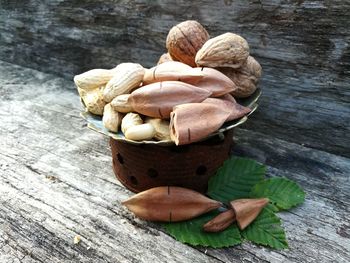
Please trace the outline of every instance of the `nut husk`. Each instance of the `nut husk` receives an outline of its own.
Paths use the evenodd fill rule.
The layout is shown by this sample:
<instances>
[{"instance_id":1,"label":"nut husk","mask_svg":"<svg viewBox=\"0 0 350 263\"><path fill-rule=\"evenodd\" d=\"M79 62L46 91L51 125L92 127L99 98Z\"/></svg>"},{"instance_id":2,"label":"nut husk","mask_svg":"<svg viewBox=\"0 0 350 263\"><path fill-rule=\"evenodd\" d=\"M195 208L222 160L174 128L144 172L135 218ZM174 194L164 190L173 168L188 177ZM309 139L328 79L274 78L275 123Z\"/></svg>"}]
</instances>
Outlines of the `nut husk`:
<instances>
[{"instance_id":1,"label":"nut husk","mask_svg":"<svg viewBox=\"0 0 350 263\"><path fill-rule=\"evenodd\" d=\"M208 40L196 54L195 61L198 66L217 67L226 67L239 68L245 62L249 55L249 46L246 40L242 37L236 34L230 33L226 33Z\"/></svg>"},{"instance_id":2,"label":"nut husk","mask_svg":"<svg viewBox=\"0 0 350 263\"><path fill-rule=\"evenodd\" d=\"M152 124L155 129L155 133L154 137L155 139L160 141L165 140L171 140L170 135L170 125L169 121L156 118L147 117L145 121L147 123L148 123Z\"/></svg>"},{"instance_id":3,"label":"nut husk","mask_svg":"<svg viewBox=\"0 0 350 263\"><path fill-rule=\"evenodd\" d=\"M196 53L209 38L209 35L205 28L198 22L193 20L189 20L180 23L173 27L169 32L166 41L166 45L168 52L174 60L180 61L193 67L196 66L195 59Z\"/></svg>"},{"instance_id":4,"label":"nut husk","mask_svg":"<svg viewBox=\"0 0 350 263\"><path fill-rule=\"evenodd\" d=\"M137 194L122 203L125 206L138 217L145 220L154 221L174 222L188 220L218 208L222 205L220 202L210 199L199 193L185 188L172 186L163 186L150 189Z\"/></svg>"},{"instance_id":5,"label":"nut husk","mask_svg":"<svg viewBox=\"0 0 350 263\"><path fill-rule=\"evenodd\" d=\"M103 117L102 119L104 127L110 131L114 132L118 132L123 116L122 114L114 110L110 104L106 104L104 108Z\"/></svg>"},{"instance_id":6,"label":"nut husk","mask_svg":"<svg viewBox=\"0 0 350 263\"><path fill-rule=\"evenodd\" d=\"M74 81L77 87L84 90L90 90L98 88L103 85L104 85L113 77L115 72L114 73L115 68L110 70L104 69L93 69L75 76L74 77Z\"/></svg>"},{"instance_id":7,"label":"nut husk","mask_svg":"<svg viewBox=\"0 0 350 263\"><path fill-rule=\"evenodd\" d=\"M129 99L130 94L121 94L123 95L119 95L112 100L111 103L110 103L114 110L115 110L122 113L128 113L133 111L133 110L131 106L128 102L128 97Z\"/></svg>"},{"instance_id":8,"label":"nut husk","mask_svg":"<svg viewBox=\"0 0 350 263\"><path fill-rule=\"evenodd\" d=\"M103 95L105 102L111 102L116 96L129 93L134 89L140 86L144 75L144 68L140 64L134 63L120 63L113 71L114 73L113 78L110 79L106 85Z\"/></svg>"},{"instance_id":9,"label":"nut husk","mask_svg":"<svg viewBox=\"0 0 350 263\"><path fill-rule=\"evenodd\" d=\"M104 107L106 103L103 99L103 94L104 86L101 86L101 87L89 90L86 90L78 88L78 91L80 96L84 103L87 110L93 114L102 116L103 115Z\"/></svg>"}]
</instances>

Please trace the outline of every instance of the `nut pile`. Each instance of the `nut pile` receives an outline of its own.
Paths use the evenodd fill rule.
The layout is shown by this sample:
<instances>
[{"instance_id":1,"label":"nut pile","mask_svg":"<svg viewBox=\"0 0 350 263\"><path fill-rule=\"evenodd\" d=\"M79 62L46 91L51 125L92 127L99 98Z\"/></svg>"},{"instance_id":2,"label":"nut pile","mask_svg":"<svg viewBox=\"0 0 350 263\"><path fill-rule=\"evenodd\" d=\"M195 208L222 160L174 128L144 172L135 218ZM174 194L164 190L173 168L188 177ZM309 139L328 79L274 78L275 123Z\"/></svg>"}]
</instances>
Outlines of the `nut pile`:
<instances>
[{"instance_id":1,"label":"nut pile","mask_svg":"<svg viewBox=\"0 0 350 263\"><path fill-rule=\"evenodd\" d=\"M176 25L169 31L166 41L167 53L162 55L155 67L148 69L137 63L122 63L111 69L93 69L74 77L74 81L87 110L93 114L102 116L103 124L108 131L115 132L121 130L127 139L138 141L147 140L172 140L178 145L187 144L201 140L220 128L224 122L239 118L250 112L249 108L239 105L234 99L249 97L256 90L258 81L261 76L261 66L249 53L249 47L247 41L239 35L232 33L227 33L211 38L205 28L198 22L190 20Z\"/></svg>"}]
</instances>

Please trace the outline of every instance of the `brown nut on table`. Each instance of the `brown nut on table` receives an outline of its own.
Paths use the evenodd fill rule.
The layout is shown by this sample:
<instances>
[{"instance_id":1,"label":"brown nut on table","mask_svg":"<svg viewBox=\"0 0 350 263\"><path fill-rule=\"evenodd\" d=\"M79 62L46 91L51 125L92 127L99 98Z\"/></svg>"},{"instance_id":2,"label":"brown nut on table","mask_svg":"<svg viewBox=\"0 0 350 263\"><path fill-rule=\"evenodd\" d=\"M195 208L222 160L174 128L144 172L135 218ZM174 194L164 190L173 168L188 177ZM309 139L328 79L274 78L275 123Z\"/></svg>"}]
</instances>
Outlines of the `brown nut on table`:
<instances>
[{"instance_id":1,"label":"brown nut on table","mask_svg":"<svg viewBox=\"0 0 350 263\"><path fill-rule=\"evenodd\" d=\"M221 213L203 225L203 230L207 232L219 232L224 230L228 227L234 222L237 221L238 226L241 230L245 229L248 225L254 221L261 211L269 202L269 198L261 198L257 199L238 199L230 202L232 208L226 211Z\"/></svg>"},{"instance_id":2,"label":"brown nut on table","mask_svg":"<svg viewBox=\"0 0 350 263\"><path fill-rule=\"evenodd\" d=\"M249 46L246 40L242 37L236 34L230 33L226 33L208 40L201 48L196 54L195 61L198 66L217 67L226 67L239 68L246 60L249 55Z\"/></svg>"},{"instance_id":3,"label":"brown nut on table","mask_svg":"<svg viewBox=\"0 0 350 263\"><path fill-rule=\"evenodd\" d=\"M257 88L257 85L262 73L262 68L258 62L251 56L249 56L246 61L241 67L237 69L229 68L216 68L232 80L236 84L237 88L231 93L234 97L239 98L243 98L248 97L254 93Z\"/></svg>"},{"instance_id":4,"label":"brown nut on table","mask_svg":"<svg viewBox=\"0 0 350 263\"><path fill-rule=\"evenodd\" d=\"M160 187L152 188L148 190L138 193L122 203L124 205L138 217L145 220L155 221L174 222L191 219L220 207L222 203L208 198L201 194L192 190L180 187L170 186L162 186Z\"/></svg>"},{"instance_id":5,"label":"brown nut on table","mask_svg":"<svg viewBox=\"0 0 350 263\"><path fill-rule=\"evenodd\" d=\"M196 53L209 38L209 35L205 28L198 22L193 20L189 20L180 23L173 27L169 32L166 41L166 46L171 57L175 60L180 61L193 67L196 66L195 59Z\"/></svg>"}]
</instances>

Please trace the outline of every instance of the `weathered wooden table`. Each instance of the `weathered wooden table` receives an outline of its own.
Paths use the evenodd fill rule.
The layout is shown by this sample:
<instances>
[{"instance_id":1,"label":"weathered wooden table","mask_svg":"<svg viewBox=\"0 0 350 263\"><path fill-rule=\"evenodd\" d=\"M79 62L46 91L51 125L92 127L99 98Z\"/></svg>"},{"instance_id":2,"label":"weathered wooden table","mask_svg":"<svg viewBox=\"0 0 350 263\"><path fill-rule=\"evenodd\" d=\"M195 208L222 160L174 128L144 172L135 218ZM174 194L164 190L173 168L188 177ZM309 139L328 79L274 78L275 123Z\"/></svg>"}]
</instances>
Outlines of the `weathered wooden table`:
<instances>
[{"instance_id":1,"label":"weathered wooden table","mask_svg":"<svg viewBox=\"0 0 350 263\"><path fill-rule=\"evenodd\" d=\"M275 251L248 243L228 249L207 249L203 247L192 247L179 243L165 233L160 226L134 219L119 203L132 194L117 181L112 171L111 156L107 138L88 129L85 122L79 115L81 106L72 81L1 61L0 66L0 203L0 262L192 262L350 262L350 159L265 136L257 131L238 129L234 140L238 141L233 153L251 157L268 165L268 176L285 176L298 182L307 192L306 202L302 206L279 214L283 220L290 246L288 250ZM72 241L76 235L81 235L81 242L75 245Z\"/></svg>"},{"instance_id":2,"label":"weathered wooden table","mask_svg":"<svg viewBox=\"0 0 350 263\"><path fill-rule=\"evenodd\" d=\"M341 0L327 1L279 1L273 0L251 1L169 1L62 0L18 1L0 1L0 263L23 262L267 262L350 262L350 39L350 2ZM78 96L71 80L73 75L92 68L110 68L121 62L134 61L150 68L165 50L165 38L172 25L188 19L199 20L213 37L228 31L240 34L248 40L251 53L263 66L263 75L260 85L263 91L259 108L243 126L235 131L236 144L233 154L249 157L268 165L268 176L283 176L293 179L303 187L307 194L305 204L296 208L279 214L283 221L290 249L277 251L247 243L228 249L209 249L181 244L166 234L159 225L136 220L119 203L132 194L117 181L113 173L108 138L87 129L86 123L79 115L81 108ZM80 244L72 244L76 235L82 236Z\"/></svg>"}]
</instances>

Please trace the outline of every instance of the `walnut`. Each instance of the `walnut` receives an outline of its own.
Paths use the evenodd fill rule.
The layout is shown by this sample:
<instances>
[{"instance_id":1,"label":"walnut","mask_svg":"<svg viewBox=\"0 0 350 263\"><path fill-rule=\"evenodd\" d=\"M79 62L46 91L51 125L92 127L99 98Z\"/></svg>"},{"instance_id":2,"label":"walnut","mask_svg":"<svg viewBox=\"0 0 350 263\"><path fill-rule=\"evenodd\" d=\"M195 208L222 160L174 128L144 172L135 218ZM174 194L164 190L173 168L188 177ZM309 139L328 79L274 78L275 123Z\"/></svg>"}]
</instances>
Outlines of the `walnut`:
<instances>
[{"instance_id":1,"label":"walnut","mask_svg":"<svg viewBox=\"0 0 350 263\"><path fill-rule=\"evenodd\" d=\"M244 98L249 96L255 92L260 77L262 73L262 69L259 63L250 55L240 69L236 69L230 68L216 68L230 78L236 85L237 87L231 94L237 98Z\"/></svg>"},{"instance_id":2,"label":"walnut","mask_svg":"<svg viewBox=\"0 0 350 263\"><path fill-rule=\"evenodd\" d=\"M242 37L236 34L230 33L226 33L213 38L208 40L196 54L195 61L198 66L217 67L226 67L237 68L241 67L248 57L249 55L249 46L246 40Z\"/></svg>"},{"instance_id":3,"label":"walnut","mask_svg":"<svg viewBox=\"0 0 350 263\"><path fill-rule=\"evenodd\" d=\"M166 46L171 57L174 59L194 67L196 66L195 59L196 53L209 38L209 35L205 28L199 23L193 20L189 20L178 24L171 29L168 34L166 41Z\"/></svg>"}]
</instances>

